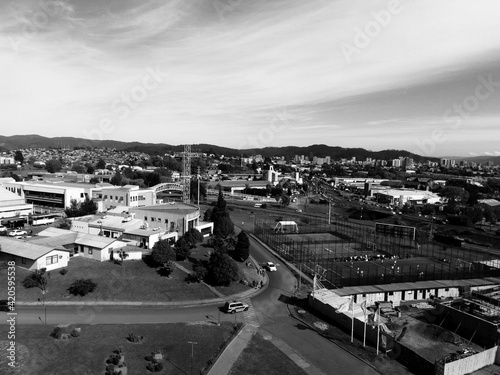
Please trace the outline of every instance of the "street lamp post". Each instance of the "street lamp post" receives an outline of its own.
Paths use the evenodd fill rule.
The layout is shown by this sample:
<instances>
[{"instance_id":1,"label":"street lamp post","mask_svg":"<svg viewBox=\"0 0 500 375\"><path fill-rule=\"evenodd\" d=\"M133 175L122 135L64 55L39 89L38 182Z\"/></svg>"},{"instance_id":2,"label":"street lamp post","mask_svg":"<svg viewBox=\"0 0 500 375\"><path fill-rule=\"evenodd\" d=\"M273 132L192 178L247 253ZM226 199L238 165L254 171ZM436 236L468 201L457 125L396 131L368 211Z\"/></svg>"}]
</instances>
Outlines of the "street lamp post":
<instances>
[{"instance_id":1,"label":"street lamp post","mask_svg":"<svg viewBox=\"0 0 500 375\"><path fill-rule=\"evenodd\" d=\"M42 301L39 297L38 300L41 303L44 308L44 319L43 323L46 324L47 324L47 311L45 303L45 290L42 290ZM38 318L41 320L43 320L40 317Z\"/></svg>"},{"instance_id":2,"label":"street lamp post","mask_svg":"<svg viewBox=\"0 0 500 375\"><path fill-rule=\"evenodd\" d=\"M198 343L196 342L188 342L188 344L191 344L192 348L191 356L190 373L192 375L193 362L194 352L194 345Z\"/></svg>"}]
</instances>

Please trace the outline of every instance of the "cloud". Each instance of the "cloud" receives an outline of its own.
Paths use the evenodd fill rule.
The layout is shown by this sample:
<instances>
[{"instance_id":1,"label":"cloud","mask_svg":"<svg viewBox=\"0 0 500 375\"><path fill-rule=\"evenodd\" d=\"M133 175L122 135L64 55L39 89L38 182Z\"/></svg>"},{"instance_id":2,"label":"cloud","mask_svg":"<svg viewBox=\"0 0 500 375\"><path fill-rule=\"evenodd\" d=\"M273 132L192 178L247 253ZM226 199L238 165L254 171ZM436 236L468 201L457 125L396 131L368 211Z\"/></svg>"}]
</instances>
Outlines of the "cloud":
<instances>
[{"instance_id":1,"label":"cloud","mask_svg":"<svg viewBox=\"0 0 500 375\"><path fill-rule=\"evenodd\" d=\"M173 143L211 142L235 147L242 136L267 127L273 112L285 107L295 116L289 127L299 133L282 132L273 139L275 144L333 142L342 141L346 145L388 148L398 145L412 145L408 137L427 137L437 126L444 126L441 114L450 106L443 100L456 92L474 92L473 82L465 82L464 77L474 77L470 69L491 60L493 64L499 47L497 14L500 6L496 1L484 1L481 8L467 0L401 2L401 9L369 44L348 63L340 47L341 43L353 43L357 28L362 30L389 6L385 1L366 2L359 0L322 1L274 0L251 2L227 2L222 10L211 1L119 0L51 3L62 11L53 17L46 11L49 20L28 38L23 33L23 29L36 12L44 12L37 1L6 1L0 7L0 44L0 60L4 68L0 73L3 90L0 95L4 121L11 131L37 132L43 124L47 135L82 136L82 129L96 130L103 118L111 116L115 125L108 138L148 141L161 139ZM157 66L168 76L123 118L117 118L112 108L138 86L149 68ZM493 120L499 117L498 109L491 107L488 114L479 111L464 122L490 138L494 132ZM479 135L472 135L465 124L456 135L449 131L450 137L480 144ZM14 18L9 10L13 7L17 9ZM19 42L15 50L10 40ZM451 142L443 146L452 149Z\"/></svg>"}]
</instances>

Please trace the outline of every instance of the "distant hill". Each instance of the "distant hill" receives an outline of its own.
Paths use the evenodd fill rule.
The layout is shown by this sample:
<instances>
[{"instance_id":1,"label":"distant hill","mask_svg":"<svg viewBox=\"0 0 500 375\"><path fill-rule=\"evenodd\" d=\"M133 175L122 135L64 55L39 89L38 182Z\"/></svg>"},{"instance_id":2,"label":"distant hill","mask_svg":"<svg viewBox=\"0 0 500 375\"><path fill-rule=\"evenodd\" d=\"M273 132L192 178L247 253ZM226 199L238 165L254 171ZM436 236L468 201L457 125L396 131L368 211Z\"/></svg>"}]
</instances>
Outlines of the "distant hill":
<instances>
[{"instance_id":1,"label":"distant hill","mask_svg":"<svg viewBox=\"0 0 500 375\"><path fill-rule=\"evenodd\" d=\"M310 158L314 156L321 157L330 156L334 161L343 158L349 159L356 157L358 161L368 158L387 160L403 157L411 157L417 162L429 160L440 160L436 158L431 158L422 156L403 150L392 150L372 151L361 148L347 148L318 144L305 147L292 146L280 147L269 147L257 149L247 149L241 150L207 144L192 144L192 152L198 152L211 153L228 156L247 156L259 154L265 157L280 156L291 159L296 155L304 155ZM76 147L109 148L114 148L118 150L142 152L154 155L161 155L172 152L183 151L183 145L171 145L159 143L126 142L110 140L91 140L82 138L66 137L57 137L51 138L33 134L29 135L0 136L0 149L5 151L26 148L67 148L72 149Z\"/></svg>"}]
</instances>

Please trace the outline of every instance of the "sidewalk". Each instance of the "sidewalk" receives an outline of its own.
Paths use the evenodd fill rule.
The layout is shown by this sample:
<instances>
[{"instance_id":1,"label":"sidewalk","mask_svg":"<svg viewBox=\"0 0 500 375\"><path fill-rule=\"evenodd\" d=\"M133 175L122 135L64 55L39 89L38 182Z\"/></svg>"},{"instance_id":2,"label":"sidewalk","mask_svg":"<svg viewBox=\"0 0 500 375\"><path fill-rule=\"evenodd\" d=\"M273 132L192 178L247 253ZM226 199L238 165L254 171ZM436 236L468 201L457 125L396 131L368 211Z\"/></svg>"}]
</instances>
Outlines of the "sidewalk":
<instances>
[{"instance_id":1,"label":"sidewalk","mask_svg":"<svg viewBox=\"0 0 500 375\"><path fill-rule=\"evenodd\" d=\"M225 349L217 359L214 365L212 366L207 375L225 375L229 373L235 362L246 347L255 333L257 332L258 328L254 326L246 324L241 330L235 338L229 343Z\"/></svg>"}]
</instances>

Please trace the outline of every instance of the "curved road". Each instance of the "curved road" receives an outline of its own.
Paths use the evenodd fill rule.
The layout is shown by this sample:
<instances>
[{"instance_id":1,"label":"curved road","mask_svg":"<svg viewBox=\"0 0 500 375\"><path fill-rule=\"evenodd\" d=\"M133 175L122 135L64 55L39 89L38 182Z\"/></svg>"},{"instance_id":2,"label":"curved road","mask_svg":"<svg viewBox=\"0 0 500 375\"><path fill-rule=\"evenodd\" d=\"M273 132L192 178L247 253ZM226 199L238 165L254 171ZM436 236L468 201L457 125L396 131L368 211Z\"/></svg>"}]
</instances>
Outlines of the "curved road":
<instances>
[{"instance_id":1,"label":"curved road","mask_svg":"<svg viewBox=\"0 0 500 375\"><path fill-rule=\"evenodd\" d=\"M257 242L251 239L251 248L252 256L260 263L272 260L278 267L278 271L268 273L269 279L269 285L262 293L252 298L252 304L260 325L265 334L275 336L283 341L312 365L325 374L359 374L372 375L379 374L374 369L323 337L311 330L289 315L286 303L287 298L293 294L297 281L290 271ZM220 304L214 305L194 305L181 307L117 306L47 306L47 324L75 323L84 324L129 324L152 323L167 323L193 321L230 321L243 322L243 314L227 315L219 311ZM17 324L42 324L45 320L45 309L41 306L17 306ZM6 320L2 320L1 324L5 324Z\"/></svg>"}]
</instances>

